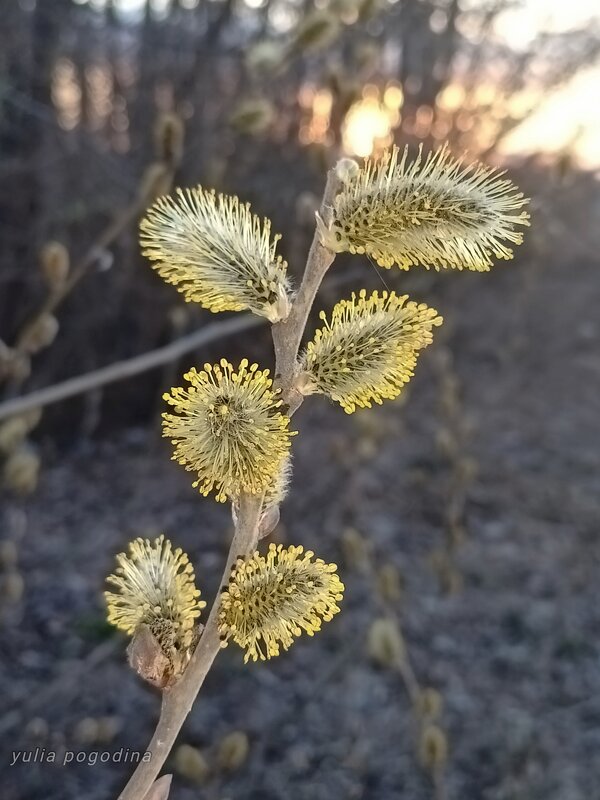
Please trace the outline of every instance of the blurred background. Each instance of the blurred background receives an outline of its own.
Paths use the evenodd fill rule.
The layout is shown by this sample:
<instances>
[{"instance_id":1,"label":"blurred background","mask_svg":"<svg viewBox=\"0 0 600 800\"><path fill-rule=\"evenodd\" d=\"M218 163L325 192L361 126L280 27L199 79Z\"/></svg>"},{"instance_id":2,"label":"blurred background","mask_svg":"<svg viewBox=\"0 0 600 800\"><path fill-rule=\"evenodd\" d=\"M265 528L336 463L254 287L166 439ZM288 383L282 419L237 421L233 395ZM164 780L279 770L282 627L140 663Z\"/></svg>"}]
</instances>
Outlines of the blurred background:
<instances>
[{"instance_id":1,"label":"blurred background","mask_svg":"<svg viewBox=\"0 0 600 800\"><path fill-rule=\"evenodd\" d=\"M301 273L326 172L340 155L366 157L393 143L429 150L448 140L454 152L499 166L531 197L532 226L513 262L499 264L488 274L381 271L363 257L338 257L317 301L317 311L358 288L392 288L435 306L446 321L400 401L348 416L322 398L307 401L298 416L294 479L274 540L307 546L338 564L347 589L342 613L313 640L300 640L289 653L267 664L247 666L232 646L218 660L167 766L177 775L173 798L405 800L591 800L600 782L600 685L597 594L600 496L600 277L600 14L589 0L2 0L0 34L0 677L2 683L0 779L5 800L114 798L132 769L131 763L92 763L94 753L145 749L157 717L160 698L127 670L124 639L106 625L101 591L116 554L135 536L165 533L190 553L205 598L215 590L232 529L228 509L198 495L160 437L161 394L191 365L225 357L273 365L268 327L241 315L213 315L187 304L155 275L139 253L136 228L146 206L173 186L203 184L251 201L256 212L271 218L293 275ZM30 763L10 766L14 748L32 753ZM65 749L81 753L82 763L61 764Z\"/></svg>"}]
</instances>

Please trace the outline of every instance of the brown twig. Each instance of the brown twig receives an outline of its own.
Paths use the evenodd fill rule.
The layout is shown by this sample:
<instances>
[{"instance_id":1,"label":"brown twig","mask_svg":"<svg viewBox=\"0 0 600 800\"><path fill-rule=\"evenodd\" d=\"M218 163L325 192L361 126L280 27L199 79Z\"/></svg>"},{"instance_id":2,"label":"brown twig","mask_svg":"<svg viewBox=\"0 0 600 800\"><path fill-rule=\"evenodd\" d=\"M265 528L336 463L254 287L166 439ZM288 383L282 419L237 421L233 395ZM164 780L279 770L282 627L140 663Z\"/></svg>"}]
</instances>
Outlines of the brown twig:
<instances>
[{"instance_id":1,"label":"brown twig","mask_svg":"<svg viewBox=\"0 0 600 800\"><path fill-rule=\"evenodd\" d=\"M78 376L10 400L0 404L0 421L12 416L62 401L108 384L130 378L171 362L205 344L266 323L264 318L252 315L237 315L233 318L209 324L201 329L178 339L162 347ZM338 287L355 280L356 274L350 270L327 282L328 288Z\"/></svg>"},{"instance_id":2,"label":"brown twig","mask_svg":"<svg viewBox=\"0 0 600 800\"><path fill-rule=\"evenodd\" d=\"M129 378L175 360L181 356L212 341L221 339L264 323L264 319L256 316L248 315L239 315L230 319L208 324L201 329L178 339L164 346L140 355L76 377L0 404L0 421L9 417L64 400L98 387Z\"/></svg>"}]
</instances>

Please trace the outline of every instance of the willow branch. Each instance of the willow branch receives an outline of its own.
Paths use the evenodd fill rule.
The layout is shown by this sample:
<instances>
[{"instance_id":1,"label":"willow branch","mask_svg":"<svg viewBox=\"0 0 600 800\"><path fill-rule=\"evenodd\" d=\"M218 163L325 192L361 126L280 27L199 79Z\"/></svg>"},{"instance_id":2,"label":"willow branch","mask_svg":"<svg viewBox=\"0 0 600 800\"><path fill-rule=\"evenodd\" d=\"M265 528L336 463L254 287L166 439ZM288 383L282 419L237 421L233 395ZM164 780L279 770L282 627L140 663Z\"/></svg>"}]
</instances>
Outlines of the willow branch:
<instances>
[{"instance_id":1,"label":"willow branch","mask_svg":"<svg viewBox=\"0 0 600 800\"><path fill-rule=\"evenodd\" d=\"M164 690L159 721L147 750L151 759L140 763L118 800L145 800L174 744L180 730L220 649L217 619L219 608L219 595L214 602L198 645L183 675L173 687ZM300 396L291 404L289 400L294 393L293 387L298 352L308 317L317 291L326 272L335 256L321 245L319 234L315 232L301 286L286 322L272 327L276 359L275 372L284 397L290 406L290 415L298 408L302 400ZM246 555L255 549L258 542L262 497L243 495L240 500L235 532L221 581L221 587L228 582L232 566L238 557ZM321 207L321 215L327 223L337 187L337 179L334 172L330 170Z\"/></svg>"}]
</instances>

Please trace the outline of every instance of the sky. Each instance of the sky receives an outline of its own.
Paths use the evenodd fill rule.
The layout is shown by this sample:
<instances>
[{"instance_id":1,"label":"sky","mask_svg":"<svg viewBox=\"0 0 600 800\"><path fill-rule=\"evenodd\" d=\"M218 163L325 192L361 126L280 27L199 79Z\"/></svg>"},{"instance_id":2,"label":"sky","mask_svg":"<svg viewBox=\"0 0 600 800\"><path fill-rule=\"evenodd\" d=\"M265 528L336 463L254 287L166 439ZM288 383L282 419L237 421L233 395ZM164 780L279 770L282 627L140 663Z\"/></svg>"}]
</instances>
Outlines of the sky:
<instances>
[{"instance_id":1,"label":"sky","mask_svg":"<svg viewBox=\"0 0 600 800\"><path fill-rule=\"evenodd\" d=\"M565 86L550 94L538 111L507 138L500 150L506 154L561 150L571 142L580 163L587 168L600 168L600 66L584 70ZM514 47L525 49L540 29L556 32L579 28L595 21L600 22L600 0L526 0L522 9L505 13L499 21L496 33Z\"/></svg>"}]
</instances>

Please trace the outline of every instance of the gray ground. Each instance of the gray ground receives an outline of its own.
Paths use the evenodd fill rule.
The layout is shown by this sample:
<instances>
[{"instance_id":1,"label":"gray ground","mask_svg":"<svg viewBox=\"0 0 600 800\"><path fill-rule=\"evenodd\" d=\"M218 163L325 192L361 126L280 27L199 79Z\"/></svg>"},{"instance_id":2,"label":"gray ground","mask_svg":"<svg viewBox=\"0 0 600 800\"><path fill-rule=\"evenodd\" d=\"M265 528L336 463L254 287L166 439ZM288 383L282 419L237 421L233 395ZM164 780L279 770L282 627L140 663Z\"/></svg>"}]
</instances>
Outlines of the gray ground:
<instances>
[{"instance_id":1,"label":"gray ground","mask_svg":"<svg viewBox=\"0 0 600 800\"><path fill-rule=\"evenodd\" d=\"M200 789L180 776L172 796L180 800L198 797L272 800L425 799L433 790L415 755L415 725L401 676L371 663L365 646L369 625L382 612L370 577L348 564L340 539L349 526L370 539L375 563L393 562L407 584L398 611L416 675L422 685L436 686L446 699L442 721L450 741L445 783L450 800L591 800L600 797L600 608L598 604L600 480L600 320L600 284L594 264L571 264L568 269L548 263L540 273L503 265L490 276L441 276L436 307L450 319L448 345L456 356L445 383L457 379L462 399L458 417L449 422L440 399L440 349L426 352L406 402L351 417L321 400L306 405L299 420L293 491L283 510L282 540L311 546L322 556L338 561L347 589L342 612L313 639L302 638L289 653L265 665L243 666L241 652L232 646L220 658L180 739L202 749L212 763L215 743L235 729L248 733L251 751L245 764L231 776L218 773ZM27 584L22 604L6 613L0 655L0 678L7 710L0 727L4 731L0 783L4 800L56 800L114 798L131 767L33 764L9 767L13 748L144 749L158 710L158 697L127 670L123 657L124 640L107 638L102 625L101 589L116 552L134 535L164 531L191 553L206 596L214 589L230 530L227 510L199 497L156 437L135 430L63 455L49 454L39 490L31 504L18 558ZM439 448L449 424L467 429L458 451L478 463L465 506L466 539L456 557L464 588L451 594L441 591L432 563L443 549L451 466ZM82 745L75 733L83 717L117 716L121 725L109 744ZM3 524L10 537L18 534L19 516L6 507ZM82 673L77 666L85 657L90 661Z\"/></svg>"}]
</instances>

